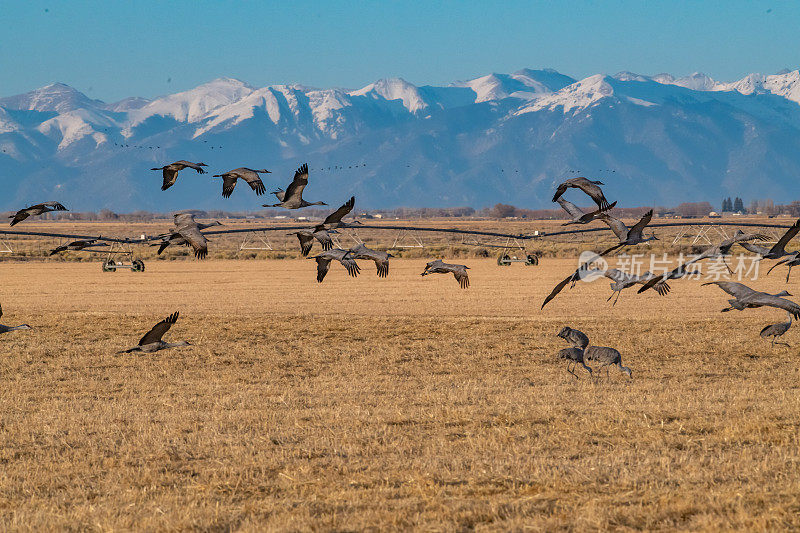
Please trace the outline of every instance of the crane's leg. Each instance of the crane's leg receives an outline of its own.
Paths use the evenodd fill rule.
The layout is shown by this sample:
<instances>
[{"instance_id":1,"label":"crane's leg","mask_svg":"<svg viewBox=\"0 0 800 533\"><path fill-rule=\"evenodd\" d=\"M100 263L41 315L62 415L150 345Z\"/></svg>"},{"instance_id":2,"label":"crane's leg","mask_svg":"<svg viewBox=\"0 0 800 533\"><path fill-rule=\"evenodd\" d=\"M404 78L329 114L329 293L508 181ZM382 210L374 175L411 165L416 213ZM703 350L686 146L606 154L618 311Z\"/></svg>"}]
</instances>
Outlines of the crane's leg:
<instances>
[{"instance_id":1,"label":"crane's leg","mask_svg":"<svg viewBox=\"0 0 800 533\"><path fill-rule=\"evenodd\" d=\"M792 265L789 265L786 278L786 283L790 282L789 281L790 273L791 273Z\"/></svg>"},{"instance_id":2,"label":"crane's leg","mask_svg":"<svg viewBox=\"0 0 800 533\"><path fill-rule=\"evenodd\" d=\"M570 369L570 363L568 363L567 367L567 371L571 374L577 379L578 379L577 375Z\"/></svg>"},{"instance_id":3,"label":"crane's leg","mask_svg":"<svg viewBox=\"0 0 800 533\"><path fill-rule=\"evenodd\" d=\"M790 346L788 343L777 341L775 337L774 336L773 340L775 344L782 345L787 347L791 347Z\"/></svg>"},{"instance_id":4,"label":"crane's leg","mask_svg":"<svg viewBox=\"0 0 800 533\"><path fill-rule=\"evenodd\" d=\"M585 362L581 362L582 366L589 372L590 376L593 374L592 368L586 365Z\"/></svg>"},{"instance_id":5,"label":"crane's leg","mask_svg":"<svg viewBox=\"0 0 800 533\"><path fill-rule=\"evenodd\" d=\"M726 267L729 273L729 274L733 274L733 271L728 264L725 259L725 255L722 255L722 261L723 263Z\"/></svg>"}]
</instances>

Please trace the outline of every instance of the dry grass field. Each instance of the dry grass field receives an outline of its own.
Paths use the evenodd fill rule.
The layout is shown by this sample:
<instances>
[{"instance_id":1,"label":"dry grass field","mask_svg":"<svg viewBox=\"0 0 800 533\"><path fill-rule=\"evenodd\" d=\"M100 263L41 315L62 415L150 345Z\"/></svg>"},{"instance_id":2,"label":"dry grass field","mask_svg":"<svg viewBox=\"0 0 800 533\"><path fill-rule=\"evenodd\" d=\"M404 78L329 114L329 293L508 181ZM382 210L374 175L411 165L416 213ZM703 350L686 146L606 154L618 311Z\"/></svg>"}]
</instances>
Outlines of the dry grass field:
<instances>
[{"instance_id":1,"label":"dry grass field","mask_svg":"<svg viewBox=\"0 0 800 533\"><path fill-rule=\"evenodd\" d=\"M354 280L335 264L324 284L316 284L313 261L151 261L147 273L101 273L97 263L0 262L0 294L5 324L29 323L36 329L0 335L0 530L433 530L593 530L598 529L771 530L800 528L800 335L793 329L784 337L794 348L772 347L757 335L762 326L785 318L779 310L757 310L720 314L727 295L693 281L675 281L669 297L625 291L614 308L604 302L610 291L605 280L567 290L540 312L542 299L576 262L550 258L537 267L498 267L493 259L470 259L471 287L462 291L451 276L420 277L424 259L393 259L389 279L378 279L370 262ZM609 379L573 378L553 355L566 344L554 335L565 323L587 332L595 344L617 347L634 373L631 381L612 368ZM175 309L182 315L165 340L189 340L195 346L144 356L114 354L135 344L143 332ZM775 291L784 288L782 275L773 275L753 285Z\"/></svg>"}]
</instances>

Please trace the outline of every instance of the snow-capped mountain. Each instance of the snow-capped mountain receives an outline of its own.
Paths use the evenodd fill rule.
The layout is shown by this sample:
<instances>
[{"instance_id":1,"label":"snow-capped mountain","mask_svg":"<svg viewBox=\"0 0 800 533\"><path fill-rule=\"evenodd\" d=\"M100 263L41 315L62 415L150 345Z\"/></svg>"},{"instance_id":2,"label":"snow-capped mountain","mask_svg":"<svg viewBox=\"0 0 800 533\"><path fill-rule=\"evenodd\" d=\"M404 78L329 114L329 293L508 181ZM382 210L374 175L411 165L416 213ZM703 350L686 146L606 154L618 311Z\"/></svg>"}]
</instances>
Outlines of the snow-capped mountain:
<instances>
[{"instance_id":1,"label":"snow-capped mountain","mask_svg":"<svg viewBox=\"0 0 800 533\"><path fill-rule=\"evenodd\" d=\"M108 208L119 211L184 209L258 209L263 201L243 186L230 199L222 200L219 181L184 170L175 187L160 192L160 173L148 170L181 158L206 162L214 172L242 166L271 169L268 187L286 187L296 166L307 161L312 172L305 196L334 205L355 193L361 207L487 205L502 202L533 208L549 206L555 182L579 174L603 178L607 195L629 205L708 200L716 203L723 195L788 201L800 197L800 72L794 70L772 75L752 74L735 82L720 82L700 73L677 78L667 73L649 76L624 71L612 76L599 74L578 80L549 69L526 69L510 74L491 74L442 86L418 86L399 78L382 79L356 90L285 85L256 88L236 79L220 78L190 90L150 100L134 97L107 105L61 83L0 100L0 210L10 210L35 201L58 200L77 210Z\"/></svg>"}]
</instances>

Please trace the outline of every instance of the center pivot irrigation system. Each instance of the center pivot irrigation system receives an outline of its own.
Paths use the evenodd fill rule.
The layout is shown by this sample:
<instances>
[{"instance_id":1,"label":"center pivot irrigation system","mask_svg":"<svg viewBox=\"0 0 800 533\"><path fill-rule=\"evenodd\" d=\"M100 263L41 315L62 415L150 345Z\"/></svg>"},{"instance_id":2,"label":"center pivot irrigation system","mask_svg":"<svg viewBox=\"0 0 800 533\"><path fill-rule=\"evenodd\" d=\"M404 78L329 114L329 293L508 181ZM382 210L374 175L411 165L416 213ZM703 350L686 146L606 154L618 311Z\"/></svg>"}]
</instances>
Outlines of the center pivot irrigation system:
<instances>
[{"instance_id":1,"label":"center pivot irrigation system","mask_svg":"<svg viewBox=\"0 0 800 533\"><path fill-rule=\"evenodd\" d=\"M526 234L515 234L475 230L413 226L359 224L348 229L358 229L392 231L399 232L389 249L408 248L425 248L418 233L456 234L461 236L460 245L488 248L497 248L501 250L497 260L498 265L507 266L515 262L531 265L538 265L539 259L535 252L528 252L524 243L539 239L599 232L610 232L609 227L597 227L549 232L537 231ZM86 240L95 239L99 244L87 246L83 252L106 254L101 266L104 273L128 268L133 272L144 272L145 263L134 255L134 246L149 245L161 238L143 235L137 238L119 238L60 233L12 230L0 229L0 235L50 237L64 239ZM723 227L752 227L776 229L789 229L791 225L762 223L712 221L684 221L648 224L647 228L680 227L684 228L675 238L674 242L696 230L692 244L700 242L711 244L708 233L715 228L722 236L726 236ZM292 231L308 229L308 225L298 226L265 226L201 231L204 235L245 234L261 235L276 231ZM12 251L5 241L0 240L3 247L0 251L8 253ZM402 243L409 236L414 242L410 246ZM489 242L478 241L479 237L490 238ZM98 248L107 244L109 248ZM356 234L354 240L360 241Z\"/></svg>"}]
</instances>

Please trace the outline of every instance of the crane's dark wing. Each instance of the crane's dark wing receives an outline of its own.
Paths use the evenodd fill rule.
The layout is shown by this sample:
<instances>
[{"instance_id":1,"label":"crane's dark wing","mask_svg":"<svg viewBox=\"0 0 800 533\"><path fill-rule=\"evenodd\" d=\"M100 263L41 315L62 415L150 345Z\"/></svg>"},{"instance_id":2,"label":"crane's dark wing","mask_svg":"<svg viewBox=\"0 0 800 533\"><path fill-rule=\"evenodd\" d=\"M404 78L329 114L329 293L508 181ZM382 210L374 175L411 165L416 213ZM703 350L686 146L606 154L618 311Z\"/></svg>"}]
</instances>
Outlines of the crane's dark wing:
<instances>
[{"instance_id":1,"label":"crane's dark wing","mask_svg":"<svg viewBox=\"0 0 800 533\"><path fill-rule=\"evenodd\" d=\"M176 162L176 164L180 164L188 168L191 168L197 171L197 173L203 174L207 172L202 168L203 167L195 163L184 160L181 160Z\"/></svg>"},{"instance_id":2,"label":"crane's dark wing","mask_svg":"<svg viewBox=\"0 0 800 533\"><path fill-rule=\"evenodd\" d=\"M313 236L322 244L323 251L327 251L332 249L334 245L333 241L329 233L325 229L322 229L314 231Z\"/></svg>"},{"instance_id":3,"label":"crane's dark wing","mask_svg":"<svg viewBox=\"0 0 800 533\"><path fill-rule=\"evenodd\" d=\"M163 172L163 182L161 190L164 191L171 187L176 182L179 170L170 169L169 167L164 167Z\"/></svg>"},{"instance_id":4,"label":"crane's dark wing","mask_svg":"<svg viewBox=\"0 0 800 533\"><path fill-rule=\"evenodd\" d=\"M793 238L794 238L800 229L800 219L798 219L793 226L791 226L772 248L770 251L783 251L787 243Z\"/></svg>"},{"instance_id":5,"label":"crane's dark wing","mask_svg":"<svg viewBox=\"0 0 800 533\"><path fill-rule=\"evenodd\" d=\"M578 272L577 270L566 278L557 284L546 298L542 304L541 309L554 298L559 293L572 281L578 281Z\"/></svg>"},{"instance_id":6,"label":"crane's dark wing","mask_svg":"<svg viewBox=\"0 0 800 533\"><path fill-rule=\"evenodd\" d=\"M604 213L603 213L597 218L607 224L612 231L617 237L621 241L626 240L628 236L629 231L626 225L620 220Z\"/></svg>"},{"instance_id":7,"label":"crane's dark wing","mask_svg":"<svg viewBox=\"0 0 800 533\"><path fill-rule=\"evenodd\" d=\"M157 324L147 333L142 337L138 344L140 346L154 343L160 341L164 335L177 320L179 316L179 312L175 312Z\"/></svg>"},{"instance_id":8,"label":"crane's dark wing","mask_svg":"<svg viewBox=\"0 0 800 533\"><path fill-rule=\"evenodd\" d=\"M596 203L601 211L608 211L611 207L599 186L586 180L578 184L578 187L593 199Z\"/></svg>"},{"instance_id":9,"label":"crane's dark wing","mask_svg":"<svg viewBox=\"0 0 800 533\"><path fill-rule=\"evenodd\" d=\"M22 221L28 218L30 215L26 209L18 211L14 216L8 217L13 219L10 224L11 227Z\"/></svg>"},{"instance_id":10,"label":"crane's dark wing","mask_svg":"<svg viewBox=\"0 0 800 533\"><path fill-rule=\"evenodd\" d=\"M46 202L33 207L46 207L53 211L68 211L68 209L64 206L58 202L52 201L50 202Z\"/></svg>"},{"instance_id":11,"label":"crane's dark wing","mask_svg":"<svg viewBox=\"0 0 800 533\"><path fill-rule=\"evenodd\" d=\"M555 193L552 201L557 202L560 197L565 193L568 187L567 181L559 185Z\"/></svg>"},{"instance_id":12,"label":"crane's dark wing","mask_svg":"<svg viewBox=\"0 0 800 533\"><path fill-rule=\"evenodd\" d=\"M2 318L3 314L2 307L1 303L0 305L0 318Z\"/></svg>"},{"instance_id":13,"label":"crane's dark wing","mask_svg":"<svg viewBox=\"0 0 800 533\"><path fill-rule=\"evenodd\" d=\"M203 259L207 256L208 250L208 241L196 225L188 225L177 228L177 233L193 248L196 258Z\"/></svg>"},{"instance_id":14,"label":"crane's dark wing","mask_svg":"<svg viewBox=\"0 0 800 533\"><path fill-rule=\"evenodd\" d=\"M223 175L223 190L222 194L223 198L229 198L234 190L237 182L237 176Z\"/></svg>"},{"instance_id":15,"label":"crane's dark wing","mask_svg":"<svg viewBox=\"0 0 800 533\"><path fill-rule=\"evenodd\" d=\"M339 260L346 269L349 275L353 277L357 277L360 272L360 268L355 260L348 254L346 254Z\"/></svg>"},{"instance_id":16,"label":"crane's dark wing","mask_svg":"<svg viewBox=\"0 0 800 533\"><path fill-rule=\"evenodd\" d=\"M316 256L315 259L317 263L317 280L320 284L324 279L329 270L332 259L320 256Z\"/></svg>"},{"instance_id":17,"label":"crane's dark wing","mask_svg":"<svg viewBox=\"0 0 800 533\"><path fill-rule=\"evenodd\" d=\"M641 235L644 229L650 222L654 213L652 209L645 213L642 217L630 230L629 234L634 235L638 234Z\"/></svg>"},{"instance_id":18,"label":"crane's dark wing","mask_svg":"<svg viewBox=\"0 0 800 533\"><path fill-rule=\"evenodd\" d=\"M598 218L604 211L608 211L616 206L617 202L615 201L609 205L607 209L598 208L597 210L587 213L580 217L579 222L583 223L587 223L592 221Z\"/></svg>"},{"instance_id":19,"label":"crane's dark wing","mask_svg":"<svg viewBox=\"0 0 800 533\"><path fill-rule=\"evenodd\" d=\"M758 293L758 292L740 283L728 281L715 281L713 282L703 283L702 285L707 285L714 284L720 287L724 291L737 299L741 299Z\"/></svg>"},{"instance_id":20,"label":"crane's dark wing","mask_svg":"<svg viewBox=\"0 0 800 533\"><path fill-rule=\"evenodd\" d=\"M282 201L287 201L291 198L297 196L298 199L302 197L302 193L308 182L308 168L307 164L303 164L295 173L293 180L287 188L284 194L284 197Z\"/></svg>"},{"instance_id":21,"label":"crane's dark wing","mask_svg":"<svg viewBox=\"0 0 800 533\"><path fill-rule=\"evenodd\" d=\"M323 224L327 224L336 223L340 222L342 218L352 211L355 201L354 195L344 204L340 207L334 212L327 216L323 223Z\"/></svg>"},{"instance_id":22,"label":"crane's dark wing","mask_svg":"<svg viewBox=\"0 0 800 533\"><path fill-rule=\"evenodd\" d=\"M579 219L585 216L584 212L574 204L570 202L563 198L558 197L556 201L557 201L564 210L569 215L574 219Z\"/></svg>"},{"instance_id":23,"label":"crane's dark wing","mask_svg":"<svg viewBox=\"0 0 800 533\"><path fill-rule=\"evenodd\" d=\"M314 236L301 233L297 233L297 236L300 243L302 256L306 257L310 252L312 248L313 244Z\"/></svg>"},{"instance_id":24,"label":"crane's dark wing","mask_svg":"<svg viewBox=\"0 0 800 533\"><path fill-rule=\"evenodd\" d=\"M467 272L464 270L452 270L453 274L455 278L459 283L461 288L465 289L469 287L469 278Z\"/></svg>"},{"instance_id":25,"label":"crane's dark wing","mask_svg":"<svg viewBox=\"0 0 800 533\"><path fill-rule=\"evenodd\" d=\"M263 195L267 191L261 179L257 174L251 175L248 174L243 176L242 180L243 179L248 183L251 188L255 192L257 196Z\"/></svg>"}]
</instances>

